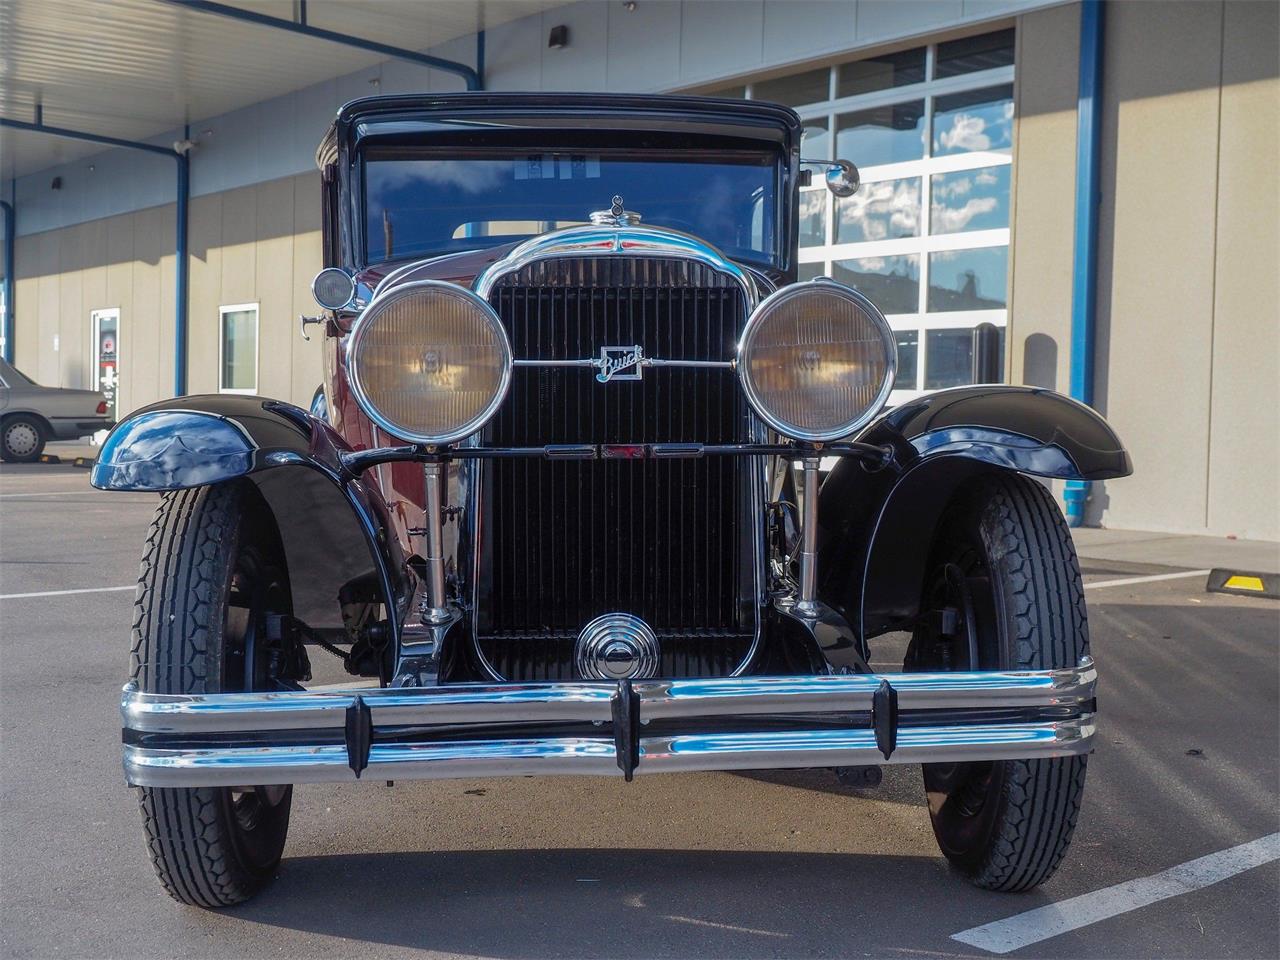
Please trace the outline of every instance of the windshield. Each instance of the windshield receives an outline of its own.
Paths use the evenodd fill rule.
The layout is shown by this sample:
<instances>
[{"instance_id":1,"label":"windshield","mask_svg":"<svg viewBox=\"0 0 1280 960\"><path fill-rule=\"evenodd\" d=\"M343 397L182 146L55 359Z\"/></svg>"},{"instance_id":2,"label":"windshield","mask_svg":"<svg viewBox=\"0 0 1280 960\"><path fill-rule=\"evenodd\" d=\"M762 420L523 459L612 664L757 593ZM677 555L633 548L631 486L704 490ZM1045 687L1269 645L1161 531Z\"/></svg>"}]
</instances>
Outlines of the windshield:
<instances>
[{"instance_id":1,"label":"windshield","mask_svg":"<svg viewBox=\"0 0 1280 960\"><path fill-rule=\"evenodd\" d=\"M645 157L641 150L621 155L593 153L486 154L459 158L456 151L448 158L382 156L371 150L364 165L366 262L370 263L480 248L522 240L557 228L588 222L591 211L607 210L614 195L623 196L627 210L640 214L644 224L674 228L700 237L733 258L768 263L777 257L776 199L777 163L767 152L729 151Z\"/></svg>"}]
</instances>

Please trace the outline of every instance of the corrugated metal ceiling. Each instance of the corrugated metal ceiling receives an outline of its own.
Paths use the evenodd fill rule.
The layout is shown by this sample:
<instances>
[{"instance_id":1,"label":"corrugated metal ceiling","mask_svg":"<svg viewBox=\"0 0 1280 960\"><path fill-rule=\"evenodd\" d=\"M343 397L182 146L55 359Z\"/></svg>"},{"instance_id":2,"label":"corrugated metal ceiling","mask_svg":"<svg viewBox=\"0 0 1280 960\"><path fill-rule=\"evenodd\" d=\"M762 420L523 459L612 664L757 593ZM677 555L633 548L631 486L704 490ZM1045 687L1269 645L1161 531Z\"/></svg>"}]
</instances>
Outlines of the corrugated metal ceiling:
<instances>
[{"instance_id":1,"label":"corrugated metal ceiling","mask_svg":"<svg viewBox=\"0 0 1280 960\"><path fill-rule=\"evenodd\" d=\"M370 66L386 58L326 41L148 0L0 0L0 116L31 121L36 103L42 103L46 124L139 140ZM308 23L319 28L425 52L443 42L559 5L562 0L308 0ZM101 147L34 133L0 130L0 178L20 175L97 152ZM229 0L226 4L285 19L296 19L296 4L289 0Z\"/></svg>"}]
</instances>

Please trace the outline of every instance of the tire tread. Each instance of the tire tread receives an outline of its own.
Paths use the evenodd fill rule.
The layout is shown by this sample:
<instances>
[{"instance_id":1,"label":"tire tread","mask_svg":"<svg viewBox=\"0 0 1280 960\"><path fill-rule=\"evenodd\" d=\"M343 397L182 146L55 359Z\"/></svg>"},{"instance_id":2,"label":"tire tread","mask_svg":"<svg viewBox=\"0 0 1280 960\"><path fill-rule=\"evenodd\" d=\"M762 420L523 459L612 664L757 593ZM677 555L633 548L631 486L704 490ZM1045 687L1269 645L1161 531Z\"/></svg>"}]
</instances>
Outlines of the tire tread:
<instances>
[{"instance_id":1,"label":"tire tread","mask_svg":"<svg viewBox=\"0 0 1280 960\"><path fill-rule=\"evenodd\" d=\"M131 642L131 677L143 691L159 693L199 693L216 691L219 621L226 571L225 552L233 547L243 495L236 484L225 484L164 493L146 536L135 597ZM221 907L241 902L257 891L262 881L244 868L228 844L228 830L216 788L151 788L139 789L139 802L150 859L163 888L175 901L199 907Z\"/></svg>"},{"instance_id":2,"label":"tire tread","mask_svg":"<svg viewBox=\"0 0 1280 960\"><path fill-rule=\"evenodd\" d=\"M998 561L998 570L992 571L1010 630L1011 669L1040 670L1076 665L1089 651L1086 607L1076 553L1069 529L1045 486L1019 475L995 475L985 479L976 494L982 504L982 530L990 556ZM1057 870L1067 851L1079 814L1087 764L1086 756L1005 762L1003 808L986 860L972 878L978 886L1001 891L1026 891L1046 881Z\"/></svg>"}]
</instances>

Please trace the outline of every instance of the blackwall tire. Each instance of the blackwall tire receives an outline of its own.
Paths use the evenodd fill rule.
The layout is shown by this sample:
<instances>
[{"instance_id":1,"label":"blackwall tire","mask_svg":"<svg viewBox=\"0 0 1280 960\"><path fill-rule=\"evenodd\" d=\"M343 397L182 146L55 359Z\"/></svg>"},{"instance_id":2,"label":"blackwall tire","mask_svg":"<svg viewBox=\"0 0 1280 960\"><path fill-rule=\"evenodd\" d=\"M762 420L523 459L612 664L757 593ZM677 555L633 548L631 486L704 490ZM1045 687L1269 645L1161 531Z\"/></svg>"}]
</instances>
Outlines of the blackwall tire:
<instances>
[{"instance_id":1,"label":"blackwall tire","mask_svg":"<svg viewBox=\"0 0 1280 960\"><path fill-rule=\"evenodd\" d=\"M6 462L19 463L28 463L38 461L46 445L47 437L45 426L38 418L22 414L5 417L0 424L0 459Z\"/></svg>"},{"instance_id":2,"label":"blackwall tire","mask_svg":"<svg viewBox=\"0 0 1280 960\"><path fill-rule=\"evenodd\" d=\"M240 649L249 647L247 628L260 605L241 601L244 596L267 596L280 613L290 613L287 581L276 524L250 481L233 482L164 494L147 535L136 596L132 634L131 677L145 693L199 693L249 689ZM164 889L178 902L201 907L221 907L243 902L273 878L283 850L288 827L292 787L232 789L226 788L139 788L139 801L151 860Z\"/></svg>"},{"instance_id":3,"label":"blackwall tire","mask_svg":"<svg viewBox=\"0 0 1280 960\"><path fill-rule=\"evenodd\" d=\"M1041 484L1019 475L991 475L967 487L951 505L934 548L931 577L934 603L962 571L966 597L973 609L979 669L1046 669L1074 666L1090 651L1083 587L1071 534L1053 498ZM1051 878L1067 851L1080 809L1086 773L1086 756L1066 758L923 766L931 820L939 847L954 867L977 886L998 891L1025 891ZM907 669L968 669L969 645L937 662L937 636L929 637L926 629L916 629Z\"/></svg>"}]
</instances>

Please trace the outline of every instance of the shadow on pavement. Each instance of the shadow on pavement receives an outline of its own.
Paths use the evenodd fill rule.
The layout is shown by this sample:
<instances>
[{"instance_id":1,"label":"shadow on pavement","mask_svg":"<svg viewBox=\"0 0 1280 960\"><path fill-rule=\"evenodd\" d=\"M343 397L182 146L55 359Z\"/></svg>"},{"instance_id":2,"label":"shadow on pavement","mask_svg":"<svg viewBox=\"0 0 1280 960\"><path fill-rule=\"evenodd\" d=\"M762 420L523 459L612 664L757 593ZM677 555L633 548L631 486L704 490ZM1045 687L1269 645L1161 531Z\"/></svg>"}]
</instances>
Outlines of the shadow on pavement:
<instances>
[{"instance_id":1,"label":"shadow on pavement","mask_svg":"<svg viewBox=\"0 0 1280 960\"><path fill-rule=\"evenodd\" d=\"M672 850L558 850L420 852L287 859L274 886L260 900L229 912L243 920L355 940L485 957L526 958L554 956L632 958L659 956L754 957L817 955L850 956L877 942L879 954L896 952L893 943L923 946L920 929L903 936L902 918L929 911L932 947L951 953L958 946L945 936L969 925L958 902L991 901L984 909L1029 909L1048 901L1042 893L1011 897L972 889L939 859L873 855Z\"/></svg>"}]
</instances>

